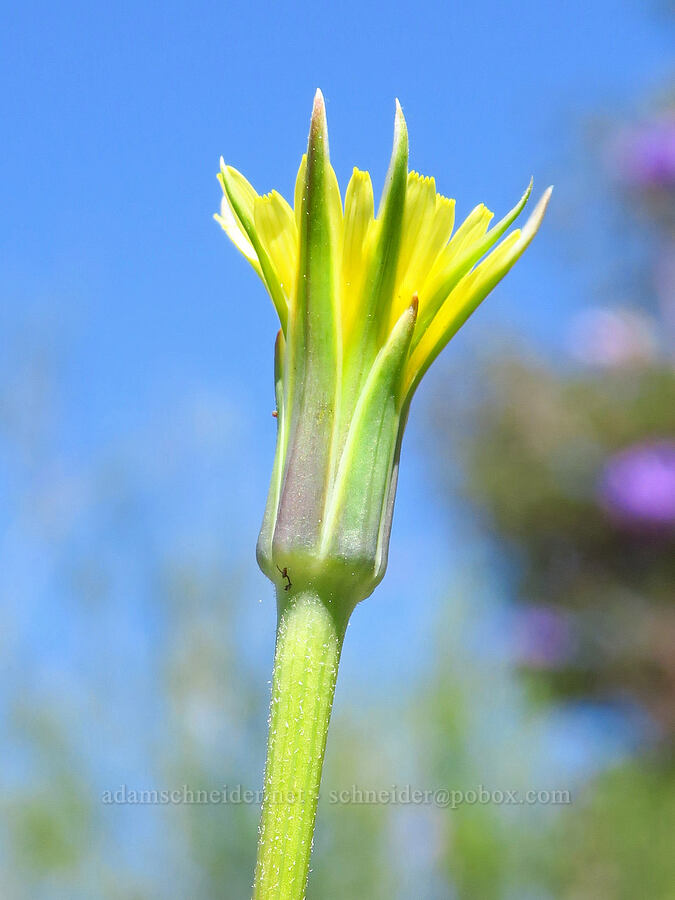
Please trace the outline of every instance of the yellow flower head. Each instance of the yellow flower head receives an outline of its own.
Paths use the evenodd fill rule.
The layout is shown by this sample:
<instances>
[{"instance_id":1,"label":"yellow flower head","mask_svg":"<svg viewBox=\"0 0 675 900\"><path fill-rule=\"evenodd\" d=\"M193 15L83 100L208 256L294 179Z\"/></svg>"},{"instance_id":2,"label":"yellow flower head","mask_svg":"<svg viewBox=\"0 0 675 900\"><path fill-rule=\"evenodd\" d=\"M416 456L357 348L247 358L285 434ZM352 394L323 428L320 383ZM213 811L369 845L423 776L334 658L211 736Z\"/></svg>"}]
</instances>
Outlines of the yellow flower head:
<instances>
[{"instance_id":1,"label":"yellow flower head","mask_svg":"<svg viewBox=\"0 0 675 900\"><path fill-rule=\"evenodd\" d=\"M330 162L324 100L316 91L307 151L298 170L293 208L277 191L261 196L237 170L221 162L222 208L216 219L262 278L282 324L276 347L276 388L279 425L275 466L258 552L263 571L280 584L279 573L292 566L309 578L334 566L355 579L354 595L369 593L384 572L401 438L410 400L427 368L478 305L521 256L540 226L552 189L544 193L522 230L507 232L530 198L531 186L508 214L491 227L493 213L480 203L455 230L455 202L437 193L433 179L408 170L408 135L402 111L397 101L392 157L377 215L369 173L354 169L343 200Z\"/></svg>"},{"instance_id":2,"label":"yellow flower head","mask_svg":"<svg viewBox=\"0 0 675 900\"><path fill-rule=\"evenodd\" d=\"M334 300L344 349L360 335L359 320L377 314L381 343L416 296L418 312L406 366L405 387L410 389L457 330L524 252L540 226L552 189L547 189L522 229L515 229L503 237L526 205L531 193L531 183L515 207L490 228L494 214L481 202L455 230L455 201L436 192L434 178L407 171L408 143L407 128L400 105L397 100L394 148L386 186L376 217L370 173L354 168L342 203L337 178L327 158L324 100L317 90L312 118L326 141L326 198L330 229L335 234L338 291ZM293 209L277 191L261 196L237 170L221 161L220 179L224 192L220 215L214 216L261 277L276 308L285 335L290 312L296 304L303 200L308 156L304 154L297 176Z\"/></svg>"}]
</instances>

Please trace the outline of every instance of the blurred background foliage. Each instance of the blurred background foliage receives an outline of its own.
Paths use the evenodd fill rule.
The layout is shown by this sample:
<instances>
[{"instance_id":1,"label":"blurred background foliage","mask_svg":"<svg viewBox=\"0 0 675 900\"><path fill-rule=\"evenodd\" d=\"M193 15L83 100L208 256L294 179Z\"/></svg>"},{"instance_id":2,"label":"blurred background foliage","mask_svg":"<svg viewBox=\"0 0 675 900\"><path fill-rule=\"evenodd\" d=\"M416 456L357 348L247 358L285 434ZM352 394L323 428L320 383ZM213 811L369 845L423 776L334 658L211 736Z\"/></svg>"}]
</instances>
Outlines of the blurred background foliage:
<instances>
[{"instance_id":1,"label":"blurred background foliage","mask_svg":"<svg viewBox=\"0 0 675 900\"><path fill-rule=\"evenodd\" d=\"M364 683L355 706L338 702L331 731L309 897L336 900L355 897L484 900L675 898L675 774L672 755L675 723L675 344L675 107L662 95L629 120L601 122L581 155L603 185L613 256L604 258L601 284L589 282L589 305L564 327L567 352L554 359L504 333L487 349L452 361L424 402L436 439L427 457L431 475L443 485L452 538L471 548L463 572L450 572L428 633L429 654L406 683L384 692ZM63 472L59 454L59 361L50 342L33 333L18 336L0 371L0 478L6 499L0 637L5 665L0 710L6 747L0 778L0 893L9 900L68 898L248 897L259 809L252 804L106 805L101 799L106 789L260 787L268 690L259 662L270 657L269 611L241 601L259 589L248 548L240 547L230 513L245 506L227 481L228 460L237 446L237 416L218 392L192 394L89 469ZM571 791L570 805L331 804L330 792L352 786L387 790L394 784L425 788ZM46 589L55 600L48 607L38 599Z\"/></svg>"},{"instance_id":2,"label":"blurred background foliage","mask_svg":"<svg viewBox=\"0 0 675 900\"><path fill-rule=\"evenodd\" d=\"M473 372L472 385L451 376L447 383L461 386L462 396L435 405L435 421L461 457L461 487L480 528L513 559L514 594L519 603L521 665L547 697L599 699L647 711L653 730L653 750L665 760L672 748L675 710L675 608L675 371L673 364L675 325L675 107L666 103L644 115L644 120L608 136L611 186L620 198L623 222L643 228L642 255L631 257L636 271L611 293L622 302L588 307L571 322L567 342L570 358L558 366L523 347L495 349ZM623 245L616 244L617 267L624 268ZM445 480L451 492L459 487L456 475Z\"/></svg>"}]
</instances>

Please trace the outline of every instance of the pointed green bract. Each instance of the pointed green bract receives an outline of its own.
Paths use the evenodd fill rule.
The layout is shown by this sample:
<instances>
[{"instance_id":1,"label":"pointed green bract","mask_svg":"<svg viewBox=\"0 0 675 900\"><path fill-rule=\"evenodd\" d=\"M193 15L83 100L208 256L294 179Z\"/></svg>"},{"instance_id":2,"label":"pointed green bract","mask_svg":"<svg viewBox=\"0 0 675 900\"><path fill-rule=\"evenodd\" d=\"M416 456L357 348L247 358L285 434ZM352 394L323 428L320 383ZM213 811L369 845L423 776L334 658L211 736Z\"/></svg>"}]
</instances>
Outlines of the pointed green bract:
<instances>
[{"instance_id":1,"label":"pointed green bract","mask_svg":"<svg viewBox=\"0 0 675 900\"><path fill-rule=\"evenodd\" d=\"M280 329L275 342L274 365L276 412L278 436L272 474L263 520L257 544L256 555L259 566L266 576L273 581L279 573L274 564L272 544L284 472L284 450L286 443L285 439L288 427L284 396L284 376L283 365L285 353L285 339Z\"/></svg>"},{"instance_id":2,"label":"pointed green bract","mask_svg":"<svg viewBox=\"0 0 675 900\"><path fill-rule=\"evenodd\" d=\"M372 259L365 301L368 307L364 311L365 315L373 317L374 328L379 334L386 319L386 312L391 304L398 262L398 256L401 243L403 217L405 206L408 170L408 135L407 128L400 104L397 100L392 154L381 201L377 216L379 223L376 246Z\"/></svg>"},{"instance_id":3,"label":"pointed green bract","mask_svg":"<svg viewBox=\"0 0 675 900\"><path fill-rule=\"evenodd\" d=\"M388 497L401 415L400 386L405 361L415 325L418 304L416 296L409 308L403 313L384 347L380 350L359 397L345 444L325 517L321 555L327 558L345 560L351 582L350 591L361 593L356 585L360 579L364 581L366 592L370 593L383 573L378 573L376 564L381 536L381 524Z\"/></svg>"},{"instance_id":4,"label":"pointed green bract","mask_svg":"<svg viewBox=\"0 0 675 900\"><path fill-rule=\"evenodd\" d=\"M396 109L393 148L384 188L377 216L375 244L367 270L361 294L362 308L357 322L348 360L349 367L357 372L356 380L362 382L367 373L366 367L375 357L383 330L388 323L388 313L393 297L402 233L402 227L405 205L408 170L408 137L407 128L400 104L396 100Z\"/></svg>"},{"instance_id":5,"label":"pointed green bract","mask_svg":"<svg viewBox=\"0 0 675 900\"><path fill-rule=\"evenodd\" d=\"M292 565L309 578L320 537L320 526L332 472L335 466L334 430L339 413L340 345L340 324L338 312L338 269L340 235L334 207L334 179L329 159L327 130L323 97L317 92L310 128L299 234L300 247L297 292L289 320L286 393L285 400L288 428L284 478L280 496L273 542L275 562L282 569Z\"/></svg>"}]
</instances>

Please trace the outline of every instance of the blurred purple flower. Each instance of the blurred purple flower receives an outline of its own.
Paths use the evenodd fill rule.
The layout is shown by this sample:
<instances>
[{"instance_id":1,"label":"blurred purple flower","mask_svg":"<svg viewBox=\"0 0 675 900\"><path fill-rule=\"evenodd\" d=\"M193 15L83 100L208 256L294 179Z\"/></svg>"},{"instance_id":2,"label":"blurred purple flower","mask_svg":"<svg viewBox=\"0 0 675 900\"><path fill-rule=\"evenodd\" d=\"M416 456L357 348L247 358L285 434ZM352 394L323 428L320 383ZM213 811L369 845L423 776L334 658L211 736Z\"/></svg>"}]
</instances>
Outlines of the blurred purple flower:
<instances>
[{"instance_id":1,"label":"blurred purple flower","mask_svg":"<svg viewBox=\"0 0 675 900\"><path fill-rule=\"evenodd\" d=\"M600 480L600 499L605 508L618 520L628 524L658 526L675 524L675 440L663 440L654 442L635 445L613 456L606 465Z\"/></svg>"},{"instance_id":2,"label":"blurred purple flower","mask_svg":"<svg viewBox=\"0 0 675 900\"><path fill-rule=\"evenodd\" d=\"M675 120L665 118L624 134L620 139L618 145L618 156L619 172L625 180L638 187L665 186L675 183Z\"/></svg>"},{"instance_id":3,"label":"blurred purple flower","mask_svg":"<svg viewBox=\"0 0 675 900\"><path fill-rule=\"evenodd\" d=\"M562 613L549 607L541 606L533 606L519 611L516 623L516 658L521 664L541 668L553 668L568 659L572 650L572 638L568 620Z\"/></svg>"},{"instance_id":4,"label":"blurred purple flower","mask_svg":"<svg viewBox=\"0 0 675 900\"><path fill-rule=\"evenodd\" d=\"M620 177L632 186L642 188L675 186L675 118L662 118L623 134L620 138L616 147L617 166Z\"/></svg>"}]
</instances>

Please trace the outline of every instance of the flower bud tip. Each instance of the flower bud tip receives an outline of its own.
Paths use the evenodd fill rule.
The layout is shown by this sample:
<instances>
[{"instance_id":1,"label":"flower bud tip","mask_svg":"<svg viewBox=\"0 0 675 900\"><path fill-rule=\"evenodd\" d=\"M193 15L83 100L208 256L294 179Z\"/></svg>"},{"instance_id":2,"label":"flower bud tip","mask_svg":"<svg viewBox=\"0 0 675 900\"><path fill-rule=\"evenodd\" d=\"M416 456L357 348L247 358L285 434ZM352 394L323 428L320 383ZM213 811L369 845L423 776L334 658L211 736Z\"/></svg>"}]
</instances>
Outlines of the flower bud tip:
<instances>
[{"instance_id":1,"label":"flower bud tip","mask_svg":"<svg viewBox=\"0 0 675 900\"><path fill-rule=\"evenodd\" d=\"M314 99L311 119L310 132L310 138L321 138L327 151L327 139L328 139L325 103L323 95L320 89L317 89Z\"/></svg>"},{"instance_id":2,"label":"flower bud tip","mask_svg":"<svg viewBox=\"0 0 675 900\"><path fill-rule=\"evenodd\" d=\"M407 126L401 105L397 97L395 103L395 132L398 136L402 131L407 130Z\"/></svg>"},{"instance_id":3,"label":"flower bud tip","mask_svg":"<svg viewBox=\"0 0 675 900\"><path fill-rule=\"evenodd\" d=\"M313 103L312 118L313 120L318 119L325 118L325 101L321 90L317 88L314 98Z\"/></svg>"}]
</instances>

